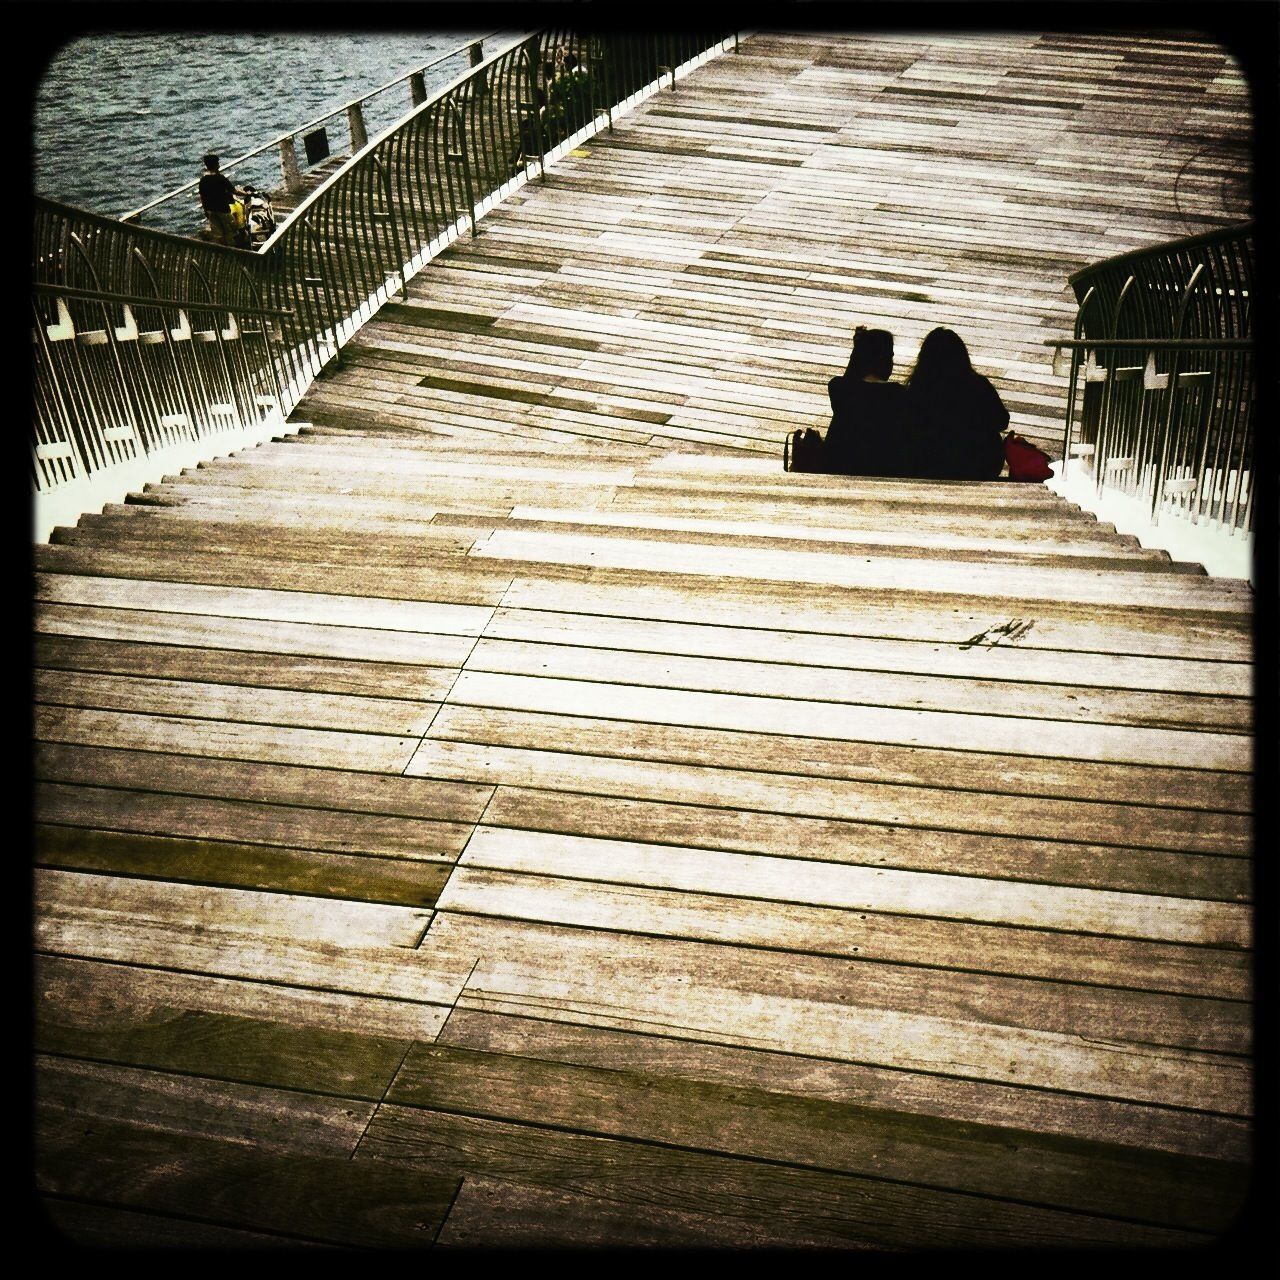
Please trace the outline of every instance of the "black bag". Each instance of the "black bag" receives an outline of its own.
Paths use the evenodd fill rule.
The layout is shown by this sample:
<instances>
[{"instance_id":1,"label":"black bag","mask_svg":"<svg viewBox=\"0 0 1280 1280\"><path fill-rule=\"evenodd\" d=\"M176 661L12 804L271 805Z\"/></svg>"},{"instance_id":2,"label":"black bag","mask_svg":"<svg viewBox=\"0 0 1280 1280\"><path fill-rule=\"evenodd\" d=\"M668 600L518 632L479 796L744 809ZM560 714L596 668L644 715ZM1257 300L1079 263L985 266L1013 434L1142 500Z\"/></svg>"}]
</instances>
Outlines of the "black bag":
<instances>
[{"instance_id":1,"label":"black bag","mask_svg":"<svg viewBox=\"0 0 1280 1280\"><path fill-rule=\"evenodd\" d=\"M810 428L789 433L784 443L784 470L800 472L824 472L824 439L818 430Z\"/></svg>"}]
</instances>

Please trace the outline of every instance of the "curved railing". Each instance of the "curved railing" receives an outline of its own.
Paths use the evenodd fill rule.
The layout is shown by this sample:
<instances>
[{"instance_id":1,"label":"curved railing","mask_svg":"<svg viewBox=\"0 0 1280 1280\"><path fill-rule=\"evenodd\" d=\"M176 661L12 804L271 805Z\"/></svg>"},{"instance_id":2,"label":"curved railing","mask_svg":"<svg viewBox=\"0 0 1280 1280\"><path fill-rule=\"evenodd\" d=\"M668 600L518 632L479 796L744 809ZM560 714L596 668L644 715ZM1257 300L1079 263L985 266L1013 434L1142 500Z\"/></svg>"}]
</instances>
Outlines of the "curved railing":
<instances>
[{"instance_id":1,"label":"curved railing","mask_svg":"<svg viewBox=\"0 0 1280 1280\"><path fill-rule=\"evenodd\" d=\"M474 67L484 60L486 41L491 54L521 40L523 36L491 33L473 38L447 52L345 102L299 126L234 157L222 159L221 171L242 187L248 182L269 190L278 180L288 192L301 187L303 170L328 158L331 145L342 145L329 137L335 129L345 134L351 155L367 146L370 116L398 120L402 114L391 106L392 94L406 91L411 108L427 100L427 73L441 80L464 66ZM204 226L204 219L197 196L198 177L119 216L121 220L186 234ZM298 142L303 142L304 155L299 157Z\"/></svg>"},{"instance_id":2,"label":"curved railing","mask_svg":"<svg viewBox=\"0 0 1280 1280\"><path fill-rule=\"evenodd\" d=\"M292 410L312 378L373 311L450 241L471 229L486 210L529 179L545 179L546 163L611 122L613 113L676 79L679 71L724 49L732 35L593 35L544 30L482 62L368 143L336 174L304 200L257 253L142 228L38 198L33 239L34 375L33 469L37 498L76 486L84 496L58 504L57 517L112 499L95 477L118 474L136 485L142 462L162 453L166 464L191 465L217 448L266 435ZM52 527L37 509L37 532Z\"/></svg>"},{"instance_id":3,"label":"curved railing","mask_svg":"<svg viewBox=\"0 0 1280 1280\"><path fill-rule=\"evenodd\" d=\"M1064 466L1081 465L1090 471L1099 492L1114 491L1149 502L1153 521L1166 511L1231 530L1248 531L1253 520L1254 386L1252 330L1253 225L1247 224L1126 254L1089 266L1069 278L1079 306L1072 339L1049 343L1071 357L1064 443Z\"/></svg>"}]
</instances>

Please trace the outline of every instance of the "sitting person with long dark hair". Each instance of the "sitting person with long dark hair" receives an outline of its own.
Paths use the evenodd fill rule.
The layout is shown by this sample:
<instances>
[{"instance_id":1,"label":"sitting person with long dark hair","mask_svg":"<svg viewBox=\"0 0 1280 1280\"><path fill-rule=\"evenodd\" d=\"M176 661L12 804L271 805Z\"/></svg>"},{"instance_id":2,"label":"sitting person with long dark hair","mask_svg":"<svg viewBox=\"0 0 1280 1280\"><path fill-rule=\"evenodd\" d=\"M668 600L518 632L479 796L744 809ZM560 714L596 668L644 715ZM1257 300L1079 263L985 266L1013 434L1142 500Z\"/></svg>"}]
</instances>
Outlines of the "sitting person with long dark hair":
<instances>
[{"instance_id":1,"label":"sitting person with long dark hair","mask_svg":"<svg viewBox=\"0 0 1280 1280\"><path fill-rule=\"evenodd\" d=\"M824 469L837 474L887 476L907 474L900 469L909 462L904 434L906 395L903 386L888 381L893 367L893 336L887 331L859 326L855 329L854 344L845 374L831 379L828 386L833 415L823 451Z\"/></svg>"},{"instance_id":2,"label":"sitting person with long dark hair","mask_svg":"<svg viewBox=\"0 0 1280 1280\"><path fill-rule=\"evenodd\" d=\"M908 474L922 479L991 480L998 478L1005 460L1002 432L1007 429L1010 416L991 382L972 368L966 345L954 331L942 327L933 329L924 340L908 383L905 409L917 438L914 468Z\"/></svg>"}]
</instances>

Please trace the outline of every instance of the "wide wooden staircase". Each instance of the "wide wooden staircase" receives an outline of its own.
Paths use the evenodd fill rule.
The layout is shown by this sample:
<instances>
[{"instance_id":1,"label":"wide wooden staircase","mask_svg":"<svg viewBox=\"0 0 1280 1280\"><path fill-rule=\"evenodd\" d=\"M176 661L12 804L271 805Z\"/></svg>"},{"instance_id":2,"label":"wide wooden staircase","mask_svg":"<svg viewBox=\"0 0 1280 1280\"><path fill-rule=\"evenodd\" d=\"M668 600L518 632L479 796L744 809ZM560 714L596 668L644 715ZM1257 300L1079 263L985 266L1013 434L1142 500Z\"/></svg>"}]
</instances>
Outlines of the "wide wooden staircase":
<instances>
[{"instance_id":1,"label":"wide wooden staircase","mask_svg":"<svg viewBox=\"0 0 1280 1280\"><path fill-rule=\"evenodd\" d=\"M302 433L167 479L36 547L36 1174L44 1214L67 1239L98 1244L1069 1246L1193 1245L1229 1229L1249 1184L1251 1093L1251 591L1126 538L1039 486L868 480L782 473L781 433L821 418L822 387L866 298L842 270L848 313L833 320L794 278L803 249L793 210L749 231L758 250L708 249L698 238L746 190L755 210L796 200L789 135L828 135L815 100L901 77L956 86L960 53L899 38L834 49L822 37L758 37L661 98L496 214L477 240L450 251L367 327L299 410ZM684 193L651 194L656 156L693 150ZM789 127L763 123L760 78L796 84ZM1014 74L1035 49L1019 37L987 37L978 52ZM959 271L954 288L978 309L1013 310L1007 296ZM1039 49L1072 76L1078 39ZM1179 68L1199 49L1143 45ZM1025 379L1029 419L1046 370Z\"/></svg>"}]
</instances>

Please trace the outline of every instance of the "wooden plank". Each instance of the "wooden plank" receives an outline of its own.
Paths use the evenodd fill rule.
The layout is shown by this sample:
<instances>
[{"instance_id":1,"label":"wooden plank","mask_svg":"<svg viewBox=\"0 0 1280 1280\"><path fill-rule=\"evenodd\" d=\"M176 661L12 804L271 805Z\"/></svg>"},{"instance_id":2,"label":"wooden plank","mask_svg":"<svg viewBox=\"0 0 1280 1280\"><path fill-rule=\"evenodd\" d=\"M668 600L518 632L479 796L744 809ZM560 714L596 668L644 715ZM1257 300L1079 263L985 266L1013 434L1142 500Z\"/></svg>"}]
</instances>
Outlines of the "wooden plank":
<instances>
[{"instance_id":1,"label":"wooden plank","mask_svg":"<svg viewBox=\"0 0 1280 1280\"><path fill-rule=\"evenodd\" d=\"M455 1008L439 1037L440 1044L607 1069L617 1068L734 1087L744 1086L799 1098L815 1098L889 1112L901 1112L1144 1149L1246 1162L1252 1145L1247 1121L1064 1093L1054 1093L969 1081L943 1075L896 1070L646 1033Z\"/></svg>"},{"instance_id":2,"label":"wooden plank","mask_svg":"<svg viewBox=\"0 0 1280 1280\"><path fill-rule=\"evenodd\" d=\"M1122 1039L1117 1022L1126 1015L1126 997L1108 992L1100 1006L1086 988L1000 979L789 953L784 972L778 972L777 953L723 944L649 938L440 912L433 921L432 936L484 952L459 1001L461 1007L552 1018L913 1070L938 1071L966 1078L1240 1115L1248 1110L1250 1069L1244 1058L1229 1054L1151 1046L1148 996L1132 1022L1131 1038ZM1086 1040L1101 1008L1106 1008L1109 1041ZM1174 1031L1176 1039L1197 1034L1194 1024ZM1012 1004L1006 994L1016 986L1026 999ZM1075 1002L1082 1002L1076 1023L1067 1014ZM1045 1030L1025 1024L1047 1021L1057 1029Z\"/></svg>"},{"instance_id":3,"label":"wooden plank","mask_svg":"<svg viewBox=\"0 0 1280 1280\"><path fill-rule=\"evenodd\" d=\"M587 882L542 875L520 875L458 867L437 904L439 909L470 914L824 955L929 966L985 974L1003 974L1173 994L1249 999L1250 987L1239 960L1191 947L974 924L930 917L906 917L876 906L856 911L762 900L743 894L690 893L616 886L605 868ZM1238 1049L1244 1043L1235 1035L1224 1042Z\"/></svg>"},{"instance_id":4,"label":"wooden plank","mask_svg":"<svg viewBox=\"0 0 1280 1280\"><path fill-rule=\"evenodd\" d=\"M1070 679L1094 688L1150 689L1244 697L1252 694L1251 672L1248 664L1077 652L1067 662L1061 652L987 644L963 646L927 640L816 634L804 631L629 618L559 610L500 607L484 632L486 639L596 646L645 653L693 655L750 661L803 664L864 671L907 672L1063 686Z\"/></svg>"},{"instance_id":5,"label":"wooden plank","mask_svg":"<svg viewBox=\"0 0 1280 1280\"><path fill-rule=\"evenodd\" d=\"M788 583L758 584L720 582L712 593L696 575L665 575L659 582L653 574L593 569L589 582L542 581L532 573L519 574L502 601L504 606L666 621L932 642L974 648L1009 645L1020 649L1045 649L1248 662L1253 652L1248 621L1225 615L1181 615L1175 620L1129 609L1098 607L1086 610L1063 602L1036 601L1033 610L1005 610L988 602L935 596L916 600L899 592L821 591Z\"/></svg>"},{"instance_id":6,"label":"wooden plank","mask_svg":"<svg viewBox=\"0 0 1280 1280\"><path fill-rule=\"evenodd\" d=\"M312 622L330 625L351 625L379 630L407 631L478 636L492 613L488 608L466 605L367 599L296 591L275 591L184 583L157 584L133 580L36 574L36 599L43 601L275 621Z\"/></svg>"},{"instance_id":7,"label":"wooden plank","mask_svg":"<svg viewBox=\"0 0 1280 1280\"><path fill-rule=\"evenodd\" d=\"M1083 572L1024 566L999 566L937 560L928 562L882 557L864 559L797 551L745 551L702 545L696 558L689 556L687 547L642 539L592 539L547 532L507 532L499 529L478 542L472 553L479 557L642 570L648 573L693 571L718 578L768 579L858 588L981 595L995 599L1068 599L1086 605L1123 603L1150 609L1198 609L1210 612L1239 613L1251 610L1249 592L1224 587L1222 581L1179 575L1130 573L1114 576L1103 571Z\"/></svg>"},{"instance_id":8,"label":"wooden plank","mask_svg":"<svg viewBox=\"0 0 1280 1280\"><path fill-rule=\"evenodd\" d=\"M179 1075L249 1083L379 1102L403 1060L412 1039L372 1035L363 1029L328 1027L274 1019L255 1006L253 992L244 993L245 1006L234 1012L210 1008L194 984L129 966L88 965L83 962L47 960L38 969L35 993L35 1047L41 1053L162 1070ZM252 986L224 983L224 989Z\"/></svg>"},{"instance_id":9,"label":"wooden plank","mask_svg":"<svg viewBox=\"0 0 1280 1280\"><path fill-rule=\"evenodd\" d=\"M626 685L597 681L462 670L450 694L450 704L572 715L595 715L605 707L617 719L803 737L814 736L841 740L1134 764L1249 772L1251 765L1250 739L1246 735L1118 725L1103 725L969 712L919 711L895 707L847 705L761 696L675 690L655 685ZM415 763L411 772L425 772Z\"/></svg>"},{"instance_id":10,"label":"wooden plank","mask_svg":"<svg viewBox=\"0 0 1280 1280\"><path fill-rule=\"evenodd\" d=\"M504 785L498 788L484 818L487 824L528 830L676 844L699 842L705 847L785 857L993 876L1042 884L1062 884L1223 901L1249 901L1251 896L1250 869L1247 860L1215 857L1189 857L1184 854L1033 838L951 832L731 808L642 800Z\"/></svg>"},{"instance_id":11,"label":"wooden plank","mask_svg":"<svg viewBox=\"0 0 1280 1280\"><path fill-rule=\"evenodd\" d=\"M527 455L489 461L470 456L419 454L413 461L373 471L356 466L327 474L333 485L325 483L325 472L290 467L282 470L273 459L247 454L242 457L217 460L201 468L201 475L177 477L179 482L209 479L216 485L232 483L251 489L262 488L360 494L366 487L373 493L395 492L398 482L410 488L414 482L439 477L498 479L503 483L523 481L581 484L595 487L631 484L636 480L636 468L605 464L599 460L567 459L529 461Z\"/></svg>"},{"instance_id":12,"label":"wooden plank","mask_svg":"<svg viewBox=\"0 0 1280 1280\"><path fill-rule=\"evenodd\" d=\"M73 826L214 839L440 863L453 862L472 831L469 824L388 815L348 814L332 809L318 809L234 800L48 782L36 785L35 810L38 821Z\"/></svg>"},{"instance_id":13,"label":"wooden plank","mask_svg":"<svg viewBox=\"0 0 1280 1280\"><path fill-rule=\"evenodd\" d=\"M1150 807L1242 813L1251 811L1251 780L1245 775L1216 771L1054 759L883 744L863 744L855 755L838 740L814 737L797 738L765 734L483 708L451 704L441 709L434 722L432 737L607 756L783 774L978 791L989 790L996 780L1004 795L1143 804ZM1186 827L1225 834L1222 822L1187 816ZM1161 821L1154 811L1145 816L1154 824Z\"/></svg>"},{"instance_id":14,"label":"wooden plank","mask_svg":"<svg viewBox=\"0 0 1280 1280\"><path fill-rule=\"evenodd\" d=\"M295 1236L271 1234L95 1204L46 1195L39 1198L37 1211L43 1218L46 1235L55 1246L103 1249L285 1249L321 1247L320 1243L301 1239Z\"/></svg>"},{"instance_id":15,"label":"wooden plank","mask_svg":"<svg viewBox=\"0 0 1280 1280\"><path fill-rule=\"evenodd\" d=\"M993 803L991 793L866 784L793 775L681 765L634 759L614 759L545 749L477 745L463 733L457 737L428 737L421 743L406 770L412 775L464 779L558 791L678 803L716 809L738 809L940 830L977 832L1037 838L1052 815L1054 839L1246 856L1251 848L1251 826L1237 815L1155 810L1001 796L1006 803ZM869 849L884 832L867 832ZM442 735L454 733L448 722L439 728Z\"/></svg>"},{"instance_id":16,"label":"wooden plank","mask_svg":"<svg viewBox=\"0 0 1280 1280\"><path fill-rule=\"evenodd\" d=\"M788 1099L762 1090L664 1079L660 1076L614 1068L608 1070L436 1046L413 1046L387 1097L392 1103L581 1131L853 1174L868 1173L909 1185L962 1190L980 1195L1204 1230L1221 1230L1239 1209L1245 1189L1240 1169L1229 1171L1219 1162L1156 1155L1058 1139L1025 1136L1013 1152L1002 1131L812 1099Z\"/></svg>"},{"instance_id":17,"label":"wooden plank","mask_svg":"<svg viewBox=\"0 0 1280 1280\"><path fill-rule=\"evenodd\" d=\"M67 870L90 871L237 888L266 890L302 895L433 908L452 864L425 865L420 858L370 857L223 840L205 840L37 823L34 830L36 865Z\"/></svg>"},{"instance_id":18,"label":"wooden plank","mask_svg":"<svg viewBox=\"0 0 1280 1280\"><path fill-rule=\"evenodd\" d=\"M637 1202L677 1211L708 1212L751 1223L783 1221L796 1231L836 1235L846 1246L872 1244L883 1247L960 1247L997 1240L1019 1245L1103 1243L1185 1244L1206 1238L1203 1234L994 1201L925 1188L905 1188L887 1180L854 1178L807 1169L563 1131L539 1125L526 1125L390 1105L380 1108L360 1146L359 1160L426 1160L464 1175L475 1174L593 1196L623 1204Z\"/></svg>"},{"instance_id":19,"label":"wooden plank","mask_svg":"<svg viewBox=\"0 0 1280 1280\"><path fill-rule=\"evenodd\" d=\"M475 538L499 529L511 533L527 532L540 533L549 528L559 534L609 540L629 540L636 536L674 546L690 544L748 550L818 552L848 556L882 556L927 560L940 554L940 548L921 543L913 521L905 527L879 519L876 534L865 544L852 532L842 539L830 527L812 531L801 537L783 537L758 521L753 527L744 520L747 532L725 532L715 528L693 532L663 528L600 525L589 519L533 520L498 511L476 514L440 511L432 519L432 530L453 530L460 536ZM1202 566L1171 561L1165 553L1136 550L1099 543L1113 554L1097 554L1086 545L1079 548L1061 545L1071 537L1070 529L1059 530L1062 541L1036 546L1019 545L1017 537L1027 526L1008 524L1003 531L1009 535L1002 544L989 547L948 546L942 550L949 561L986 563L994 561L1003 565L1046 566L1062 569L1202 575Z\"/></svg>"},{"instance_id":20,"label":"wooden plank","mask_svg":"<svg viewBox=\"0 0 1280 1280\"><path fill-rule=\"evenodd\" d=\"M135 1017L143 1024L153 1010L186 1010L196 1014L255 1020L307 1034L351 1033L399 1043L435 1040L449 1013L447 1006L391 997L372 998L321 989L279 984L264 973L244 980L129 964L111 963L41 953L35 957L35 1017L54 1028L78 1026L92 1033L100 1009L107 1022Z\"/></svg>"},{"instance_id":21,"label":"wooden plank","mask_svg":"<svg viewBox=\"0 0 1280 1280\"><path fill-rule=\"evenodd\" d=\"M36 744L33 760L34 775L45 781L70 783L92 778L93 785L208 797L356 813L440 820L470 824L478 821L492 795L491 787L441 781L261 762L241 761L41 742Z\"/></svg>"},{"instance_id":22,"label":"wooden plank","mask_svg":"<svg viewBox=\"0 0 1280 1280\"><path fill-rule=\"evenodd\" d=\"M285 655L330 659L345 664L375 662L389 666L389 674L403 670L405 680L422 682L426 690L443 677L428 671L408 671L404 668L428 666L451 669L461 666L474 644L473 638L414 634L357 628L217 619L194 615L76 606L41 606L36 613L36 630L51 636L75 637L212 650L221 655L232 652L272 654L274 661ZM236 662L252 670L246 659L220 658L232 671ZM194 670L201 659L198 655L187 658ZM310 669L320 671L327 669L316 664ZM49 651L46 642L37 652Z\"/></svg>"},{"instance_id":23,"label":"wooden plank","mask_svg":"<svg viewBox=\"0 0 1280 1280\"><path fill-rule=\"evenodd\" d=\"M35 736L38 740L156 752L169 752L213 758L290 763L350 770L401 773L417 746L417 738L364 733L351 733L173 716L139 715L125 712L36 705L34 717Z\"/></svg>"},{"instance_id":24,"label":"wooden plank","mask_svg":"<svg viewBox=\"0 0 1280 1280\"><path fill-rule=\"evenodd\" d=\"M232 979L316 989L370 1000L390 999L447 1009L456 999L477 958L476 952L439 946L430 938L414 950L403 946L336 947L330 943L297 936L278 936L219 927L210 923L197 933L179 920L107 919L100 913L70 913L37 900L37 945L40 950L80 959L147 966L220 979Z\"/></svg>"},{"instance_id":25,"label":"wooden plank","mask_svg":"<svg viewBox=\"0 0 1280 1280\"><path fill-rule=\"evenodd\" d=\"M342 1154L309 1154L295 1149L256 1146L185 1132L168 1132L154 1123L123 1123L113 1118L98 1118L77 1100L69 1106L49 1087L36 1130L38 1188L45 1194L94 1201L230 1226L334 1243L407 1247L431 1239L446 1214L459 1180L390 1164L357 1167ZM302 1110L286 1091L271 1091L279 1129ZM118 1089L110 1117L140 1101L136 1096L127 1101ZM207 1085L187 1085L189 1093Z\"/></svg>"},{"instance_id":26,"label":"wooden plank","mask_svg":"<svg viewBox=\"0 0 1280 1280\"><path fill-rule=\"evenodd\" d=\"M416 737L425 733L441 703L211 683L35 669L34 696L42 703L91 709L136 712L160 716L181 716L272 725L341 729Z\"/></svg>"},{"instance_id":27,"label":"wooden plank","mask_svg":"<svg viewBox=\"0 0 1280 1280\"><path fill-rule=\"evenodd\" d=\"M456 674L453 668L422 667L404 663L354 662L273 653L266 655L224 648L204 648L67 636L36 636L33 655L35 668L122 676L127 675L189 683L239 685L371 698L402 698L412 703L443 701Z\"/></svg>"},{"instance_id":28,"label":"wooden plank","mask_svg":"<svg viewBox=\"0 0 1280 1280\"><path fill-rule=\"evenodd\" d=\"M349 1158L376 1108L370 1101L207 1079L196 1080L182 1075L122 1065L96 1063L55 1055L35 1056L34 1101L39 1117L47 1123L47 1144L37 1132L37 1150L56 1156L63 1135L73 1150L78 1136L121 1121L156 1134L198 1142L202 1139L300 1156ZM67 1194L67 1188L46 1184L42 1189L54 1194ZM65 1167L74 1177L74 1158Z\"/></svg>"},{"instance_id":29,"label":"wooden plank","mask_svg":"<svg viewBox=\"0 0 1280 1280\"><path fill-rule=\"evenodd\" d=\"M539 1249L620 1248L852 1248L852 1242L833 1234L797 1231L784 1221L749 1222L740 1218L657 1207L643 1200L623 1202L494 1178L466 1176L435 1244L440 1248Z\"/></svg>"},{"instance_id":30,"label":"wooden plank","mask_svg":"<svg viewBox=\"0 0 1280 1280\"><path fill-rule=\"evenodd\" d=\"M973 712L992 710L1008 718L1027 717L1056 722L1079 720L1095 725L1120 724L1247 732L1251 724L1251 699L1115 689L1062 681L1070 672L1059 669L1059 683L1046 685L960 676L857 670L791 661L777 655L766 661L645 652L598 643L590 645L500 639L481 636L465 664L468 671L581 680L622 685L660 685L668 689L753 695L799 702Z\"/></svg>"},{"instance_id":31,"label":"wooden plank","mask_svg":"<svg viewBox=\"0 0 1280 1280\"><path fill-rule=\"evenodd\" d=\"M665 844L644 844L481 826L475 829L459 862L459 872L469 868L528 873L534 876L676 890L686 893L830 907L849 912L877 912L1045 930L1180 943L1202 947L1249 948L1251 911L1244 905L1102 890L1038 885L980 877L967 877L790 858L781 859ZM447 894L448 904L463 895L464 878L453 877Z\"/></svg>"},{"instance_id":32,"label":"wooden plank","mask_svg":"<svg viewBox=\"0 0 1280 1280\"><path fill-rule=\"evenodd\" d=\"M1225 1053L1246 1053L1249 1046L1248 990L1226 990L1229 1004L1218 1001L1228 983L1214 981L1214 959L1168 947L1100 940L1095 949L1110 965L1079 960L1074 970L1060 960L1073 949L1067 940L1061 958L1050 955L1054 939L987 926L968 927L927 917L900 918L869 908L865 912L803 907L733 895L690 895L616 886L601 879L589 883L546 876L485 871L460 867L451 878L439 910L459 914L741 946L886 964L885 981L895 980L897 964L950 971L938 981L949 989L982 988L979 1003L997 1011L996 1020L1066 1032L1077 1017L1103 1020L1120 1040L1139 1035L1145 1023L1152 1042ZM1084 985L1059 993L1060 1007L1048 1008L1042 978ZM1189 992L1205 1000L1168 998Z\"/></svg>"},{"instance_id":33,"label":"wooden plank","mask_svg":"<svg viewBox=\"0 0 1280 1280\"><path fill-rule=\"evenodd\" d=\"M139 880L45 869L35 874L35 893L41 910L53 917L82 918L102 924L152 920L195 931L221 929L266 938L297 938L317 943L357 949L369 947L417 947L431 915L420 909L384 904L345 902L303 896Z\"/></svg>"},{"instance_id":34,"label":"wooden plank","mask_svg":"<svg viewBox=\"0 0 1280 1280\"><path fill-rule=\"evenodd\" d=\"M721 516L714 518L657 514L640 510L580 509L519 505L510 512L511 521L572 526L577 533L595 527L601 534L611 529L661 531L676 534L748 539L745 545L766 545L765 540L792 543L817 542L849 544L863 551L882 546L897 555L904 544L951 553L1069 555L1147 562L1157 556L1095 525L1046 526L1037 521L1018 526L1018 535L1000 533L999 526L985 531L966 532L902 527L883 519L874 528L850 527L852 512L824 507L804 512L807 519L763 525L758 521ZM699 463L717 459L693 455ZM674 455L666 455L657 465L669 462ZM725 500L717 495L717 507Z\"/></svg>"},{"instance_id":35,"label":"wooden plank","mask_svg":"<svg viewBox=\"0 0 1280 1280\"><path fill-rule=\"evenodd\" d=\"M231 550L198 543L210 555L192 559L191 550L198 541L190 536L187 551L157 539L132 551L114 528L110 547L103 545L97 530L58 528L52 535L54 542L33 548L37 567L45 572L238 586L261 584L274 589L313 590L322 586L348 595L416 599L426 595L439 602L496 605L511 580L508 574L486 572L466 563L432 564L429 580L401 568L394 548L364 554L337 546L293 548L254 540L234 544ZM413 551L402 556L405 564L422 566L432 561L427 549L415 542ZM40 618L59 611L59 606L46 606L37 613Z\"/></svg>"},{"instance_id":36,"label":"wooden plank","mask_svg":"<svg viewBox=\"0 0 1280 1280\"><path fill-rule=\"evenodd\" d=\"M341 530L377 528L379 524L400 525L405 519L428 524L443 504L453 508L461 499L485 512L506 508L536 496L547 501L570 499L578 504L604 503L612 498L617 490L609 486L592 487L550 482L492 480L484 483L465 478L439 478L432 483L430 495L377 497L363 494L357 501L346 495L329 495L300 491L296 493L264 492L253 498L236 485L162 485L131 497L139 518L164 522L252 522L258 525L288 529L299 527ZM471 540L466 534L435 528L421 531L443 551L463 551ZM107 506L103 513L118 514L120 509Z\"/></svg>"}]
</instances>

